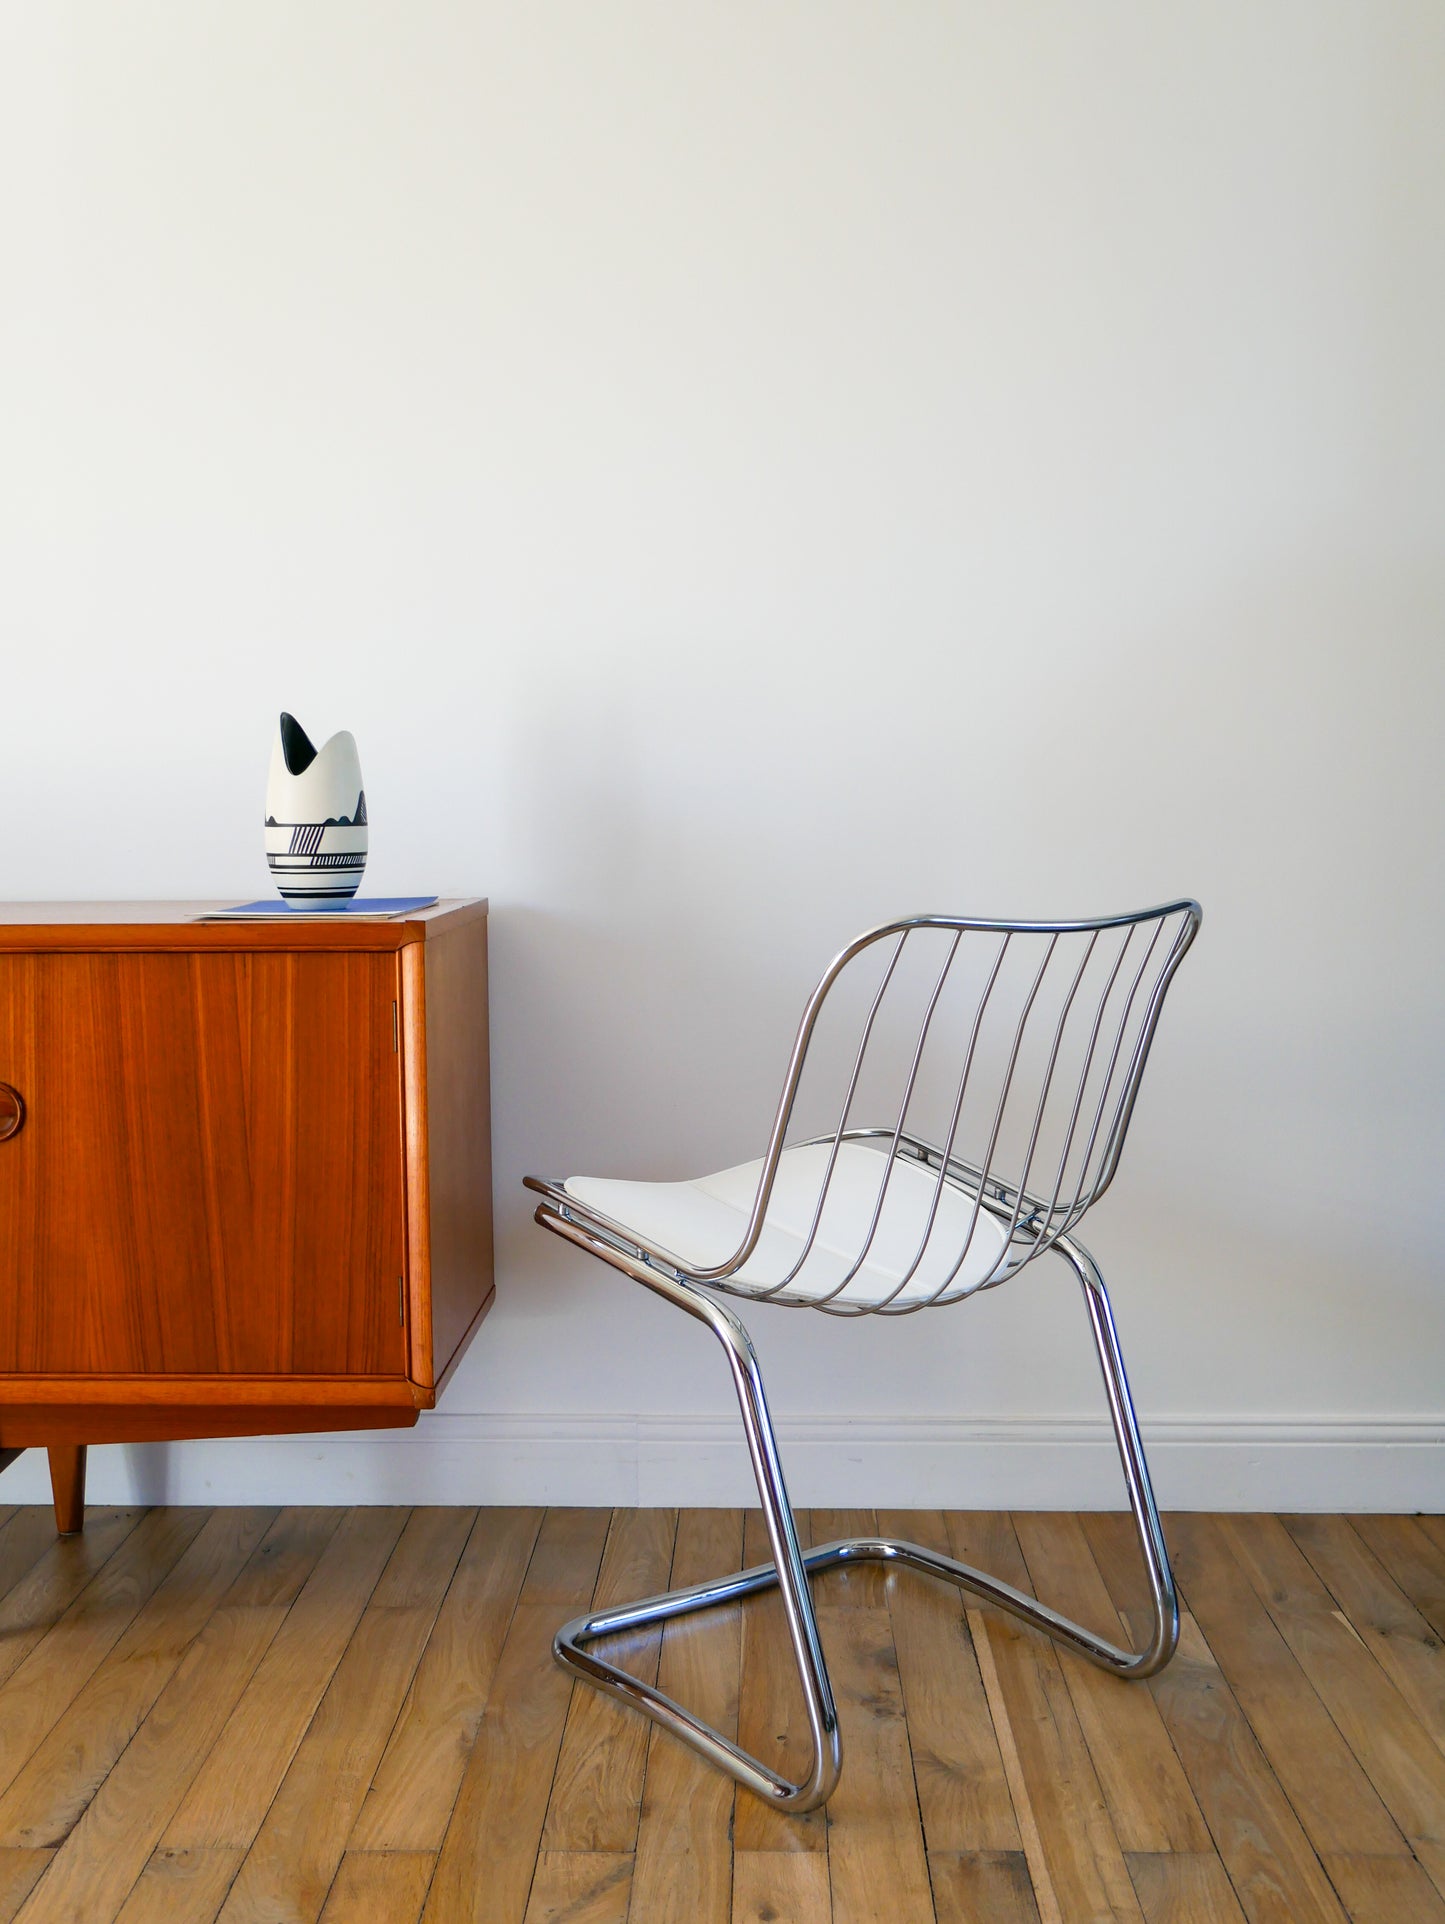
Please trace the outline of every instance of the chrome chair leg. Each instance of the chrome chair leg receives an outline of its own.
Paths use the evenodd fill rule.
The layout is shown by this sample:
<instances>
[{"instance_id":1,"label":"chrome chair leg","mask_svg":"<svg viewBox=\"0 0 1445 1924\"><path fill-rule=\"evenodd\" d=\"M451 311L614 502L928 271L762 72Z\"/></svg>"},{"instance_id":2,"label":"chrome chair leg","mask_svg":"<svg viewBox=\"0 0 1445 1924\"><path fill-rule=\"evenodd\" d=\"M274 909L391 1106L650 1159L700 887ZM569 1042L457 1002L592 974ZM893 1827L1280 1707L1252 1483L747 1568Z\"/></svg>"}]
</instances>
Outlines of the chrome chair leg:
<instances>
[{"instance_id":1,"label":"chrome chair leg","mask_svg":"<svg viewBox=\"0 0 1445 1924\"><path fill-rule=\"evenodd\" d=\"M843 1762L837 1715L758 1362L751 1340L739 1317L695 1287L592 1241L585 1231L544 1206L537 1211L538 1222L592 1251L707 1324L722 1344L734 1383L774 1561L748 1571L573 1620L556 1633L554 1654L561 1665L636 1708L777 1809L801 1813L823 1805L836 1787ZM606 1662L586 1647L598 1639L725 1603L776 1586L781 1593L811 1735L812 1761L808 1774L796 1785L782 1778L653 1686Z\"/></svg>"},{"instance_id":2,"label":"chrome chair leg","mask_svg":"<svg viewBox=\"0 0 1445 1924\"><path fill-rule=\"evenodd\" d=\"M536 1213L538 1223L599 1257L709 1325L722 1344L733 1377L774 1560L735 1574L575 1619L556 1633L554 1655L562 1666L637 1709L777 1809L800 1814L826 1803L841 1774L842 1751L836 1711L813 1608L809 1577L856 1561L879 1561L917 1570L972 1592L1125 1680L1149 1677L1167 1664L1178 1642L1179 1620L1174 1584L1105 1286L1093 1258L1071 1238L1060 1238L1057 1247L1074 1269L1083 1291L1104 1380L1131 1508L1150 1584L1153 1622L1149 1642L1138 1652L1122 1648L988 1573L918 1545L878 1536L844 1539L800 1551L758 1363L750 1338L737 1316L691 1284L593 1237L584 1227L544 1204ZM654 1687L598 1657L587 1647L601 1638L661 1623L697 1610L729 1604L777 1585L781 1593L812 1738L812 1766L800 1783L789 1783Z\"/></svg>"}]
</instances>

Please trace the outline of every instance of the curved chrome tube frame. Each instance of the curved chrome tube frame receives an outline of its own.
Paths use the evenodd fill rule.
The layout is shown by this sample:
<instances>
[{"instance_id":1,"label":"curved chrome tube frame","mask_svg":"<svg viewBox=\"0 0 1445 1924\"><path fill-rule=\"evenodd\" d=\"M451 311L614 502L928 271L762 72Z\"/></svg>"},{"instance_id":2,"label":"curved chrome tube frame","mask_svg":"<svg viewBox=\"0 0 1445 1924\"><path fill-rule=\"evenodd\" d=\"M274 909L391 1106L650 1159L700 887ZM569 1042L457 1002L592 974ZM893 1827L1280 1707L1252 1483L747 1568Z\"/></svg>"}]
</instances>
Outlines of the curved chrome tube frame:
<instances>
[{"instance_id":1,"label":"curved chrome tube frame","mask_svg":"<svg viewBox=\"0 0 1445 1924\"><path fill-rule=\"evenodd\" d=\"M773 1554L772 1562L722 1578L576 1619L557 1632L553 1649L558 1663L640 1711L777 1809L801 1814L826 1802L840 1779L842 1751L835 1705L817 1629L808 1579L811 1574L858 1560L877 1560L917 1569L978 1595L1123 1679L1147 1678L1167 1664L1178 1642L1179 1620L1175 1589L1108 1298L1099 1269L1083 1246L1063 1234L1051 1246L1071 1264L1081 1285L1100 1362L1129 1499L1151 1588L1153 1626L1148 1643L1139 1653L1123 1649L989 1574L914 1544L878 1537L839 1540L803 1553L798 1542L755 1350L740 1318L688 1279L617 1247L563 1207L547 1202L536 1210L536 1222L593 1254L707 1324L721 1343L732 1374ZM813 1762L799 1783L786 1781L656 1688L595 1656L587 1647L598 1639L743 1598L774 1586L780 1589L811 1733Z\"/></svg>"}]
</instances>

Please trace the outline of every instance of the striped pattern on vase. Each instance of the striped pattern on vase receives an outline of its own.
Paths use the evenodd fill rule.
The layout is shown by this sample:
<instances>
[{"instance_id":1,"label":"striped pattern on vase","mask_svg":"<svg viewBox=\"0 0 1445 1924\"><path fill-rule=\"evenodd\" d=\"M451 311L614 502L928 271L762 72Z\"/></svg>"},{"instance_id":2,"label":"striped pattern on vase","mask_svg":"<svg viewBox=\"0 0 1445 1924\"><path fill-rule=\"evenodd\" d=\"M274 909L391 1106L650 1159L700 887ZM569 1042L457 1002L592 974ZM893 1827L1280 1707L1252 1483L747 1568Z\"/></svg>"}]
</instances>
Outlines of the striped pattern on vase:
<instances>
[{"instance_id":1,"label":"striped pattern on vase","mask_svg":"<svg viewBox=\"0 0 1445 1924\"><path fill-rule=\"evenodd\" d=\"M318 752L293 716L282 712L272 755L266 802L266 851L271 874L284 900L297 907L325 907L354 897L363 876L368 850L368 821L358 753L353 735L344 730L332 736Z\"/></svg>"}]
</instances>

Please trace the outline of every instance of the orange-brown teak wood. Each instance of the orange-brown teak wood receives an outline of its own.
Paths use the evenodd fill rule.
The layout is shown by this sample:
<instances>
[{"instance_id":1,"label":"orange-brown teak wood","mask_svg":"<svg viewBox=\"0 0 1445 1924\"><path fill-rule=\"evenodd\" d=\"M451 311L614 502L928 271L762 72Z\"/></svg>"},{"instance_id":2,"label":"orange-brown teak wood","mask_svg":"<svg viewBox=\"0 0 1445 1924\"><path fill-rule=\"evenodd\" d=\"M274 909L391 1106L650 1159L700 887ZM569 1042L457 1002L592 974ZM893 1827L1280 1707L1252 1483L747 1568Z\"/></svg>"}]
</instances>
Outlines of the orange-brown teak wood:
<instances>
[{"instance_id":1,"label":"orange-brown teak wood","mask_svg":"<svg viewBox=\"0 0 1445 1924\"><path fill-rule=\"evenodd\" d=\"M493 1298L485 901L445 902L403 922L214 923L197 919L209 904L45 904L0 906L0 1086L9 1091L0 1138L0 1465L18 1448L47 1446L60 1528L81 1526L86 1443L412 1425L452 1370Z\"/></svg>"}]
</instances>

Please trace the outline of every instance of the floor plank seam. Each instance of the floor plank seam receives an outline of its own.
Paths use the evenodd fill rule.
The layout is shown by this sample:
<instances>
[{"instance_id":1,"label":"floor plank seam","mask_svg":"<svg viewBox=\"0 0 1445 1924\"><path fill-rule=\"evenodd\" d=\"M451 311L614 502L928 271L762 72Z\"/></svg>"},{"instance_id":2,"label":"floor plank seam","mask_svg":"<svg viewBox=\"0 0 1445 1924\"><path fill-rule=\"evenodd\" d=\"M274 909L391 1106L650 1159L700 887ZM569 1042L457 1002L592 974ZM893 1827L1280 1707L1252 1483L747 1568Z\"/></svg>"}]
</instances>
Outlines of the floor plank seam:
<instances>
[{"instance_id":1,"label":"floor plank seam","mask_svg":"<svg viewBox=\"0 0 1445 1924\"><path fill-rule=\"evenodd\" d=\"M1172 1750L1186 1781L1195 1795L1196 1806L1213 1850L1231 1890L1242 1911L1248 1916L1243 1894L1237 1888L1226 1861L1221 1839L1194 1787L1185 1759L1168 1720L1161 1716L1160 1720ZM1117 1611L1121 1631L1126 1639L1131 1635L1130 1628L1122 1611ZM1177 1606L1182 1611L1187 1605L1182 1593L1177 1594ZM1149 1688L1147 1682L1139 1687Z\"/></svg>"},{"instance_id":2,"label":"floor plank seam","mask_svg":"<svg viewBox=\"0 0 1445 1924\"><path fill-rule=\"evenodd\" d=\"M268 1820L293 1766L323 1708L333 1680L381 1582L387 1568L415 1513L415 1506L407 1506L404 1519L390 1550L378 1569L374 1580L368 1587L350 1636L340 1650L321 1683L316 1702L284 1766L278 1776L250 1839L243 1850L227 1892L227 1902L230 1890L243 1873L259 1841L265 1833ZM289 1607L276 1634L290 1617L300 1599L299 1594Z\"/></svg>"},{"instance_id":3,"label":"floor plank seam","mask_svg":"<svg viewBox=\"0 0 1445 1924\"><path fill-rule=\"evenodd\" d=\"M1235 1561L1264 1614L1281 1638L1308 1691L1321 1708L1337 1734L1348 1755L1356 1762L1365 1778L1379 1795L1378 1786L1374 1785L1365 1760L1361 1758L1355 1746L1339 1722L1329 1703L1322 1698L1291 1646L1274 1608L1268 1599L1260 1595L1249 1574L1248 1569L1243 1560L1236 1556ZM1363 1640L1356 1638L1366 1652L1366 1656L1383 1681L1395 1695L1399 1695L1392 1681L1367 1646L1363 1646ZM1397 1816L1386 1803L1385 1808L1400 1837L1400 1842L1403 1847L1402 1854L1413 1854L1413 1847L1410 1840L1405 1834ZM1308 1838L1308 1832L1303 1816L1285 1790L1282 1782L1275 1771L1276 1782L1280 1783L1281 1793L1286 1796ZM1327 1878L1329 1874L1321 1854L1310 1839L1309 1841L1321 1869ZM1264 1743L1259 1731L1255 1730L1256 1741L1264 1753ZM1413 1713L1401 1697L1401 1708L1413 1719ZM1228 1541L1226 1535L1226 1546L1230 1555L1234 1556L1234 1545ZM1252 1721L1245 1710L1246 1721L1254 1728ZM1323 1584L1333 1603L1337 1601ZM1221 1674L1228 1675L1221 1663ZM1269 1760L1273 1771L1273 1761Z\"/></svg>"},{"instance_id":4,"label":"floor plank seam","mask_svg":"<svg viewBox=\"0 0 1445 1924\"><path fill-rule=\"evenodd\" d=\"M1065 1924L1049 1870L1041 1836L1028 1790L1004 1697L983 1609L970 1607L966 1613L1013 1803L1028 1870L1042 1924Z\"/></svg>"},{"instance_id":5,"label":"floor plank seam","mask_svg":"<svg viewBox=\"0 0 1445 1924\"><path fill-rule=\"evenodd\" d=\"M448 1806L445 1820L440 1827L440 1841L432 1852L431 1868L417 1918L424 1918L426 1913L442 1856L442 1849L449 1831L465 1779L468 1763L485 1715L486 1705L484 1701L479 1712L476 1724L464 1749L451 1800ZM520 1574L516 1591L506 1615L506 1622L497 1643L497 1659L498 1663L514 1624L524 1585L527 1571L533 1558L546 1516L546 1507L539 1507L537 1513L537 1523L530 1548ZM481 1527L484 1509L480 1506L457 1566L459 1570L474 1533ZM372 1780L374 1784L386 1760L386 1749L384 1748ZM366 1802L363 1797L357 1818L358 1824ZM488 1696L495 1679L495 1666L493 1677L488 1686ZM456 1582L456 1571L453 1572L452 1584ZM448 1596L452 1587L449 1583Z\"/></svg>"},{"instance_id":6,"label":"floor plank seam","mask_svg":"<svg viewBox=\"0 0 1445 1924\"><path fill-rule=\"evenodd\" d=\"M348 1850L365 1806L367 1797L375 1784L388 1750L407 1713L420 1669L446 1600L462 1564L466 1549L478 1525L481 1513L479 1508L474 1514L472 1524L460 1548L445 1587L440 1594L436 1608L431 1615L425 1637L420 1641L417 1658L407 1679L406 1687L401 1693L396 1713L378 1752L377 1760L364 1792L358 1800L356 1812L342 1850L342 1861Z\"/></svg>"},{"instance_id":7,"label":"floor plank seam","mask_svg":"<svg viewBox=\"0 0 1445 1924\"><path fill-rule=\"evenodd\" d=\"M78 1826L109 1780L111 1774L119 1768L146 1729L151 1713L164 1696L165 1687L157 1695L155 1700L112 1761L105 1777L101 1779L83 1808L77 1815L65 1834L67 1838ZM171 1678L167 1680L167 1688L169 1683L180 1670L190 1652L199 1641L216 1613L223 1606L224 1594L217 1601L205 1622L185 1646L172 1669ZM286 1618L281 1616L261 1652L250 1674L254 1674L264 1660L265 1652L269 1649ZM219 1741L225 1729L224 1723L203 1757L198 1761L196 1775L203 1766L206 1760ZM173 1806L167 1814L167 1824L183 1802L190 1785L185 1785L181 1789ZM146 1866L150 1861L149 1856L138 1873L135 1882L139 1884L140 1878L144 1875ZM124 1908L124 1901L129 1901L130 1891L118 1910ZM288 1605L286 1615L288 1615L292 1606ZM156 1853L152 1850L151 1857Z\"/></svg>"},{"instance_id":8,"label":"floor plank seam","mask_svg":"<svg viewBox=\"0 0 1445 1924\"><path fill-rule=\"evenodd\" d=\"M1350 1617L1345 1601L1331 1585L1326 1573L1286 1519L1281 1519L1288 1535L1336 1606L1334 1613L1360 1646L1365 1649L1395 1689L1437 1750L1445 1757L1445 1719L1436 1726L1416 1705L1403 1682L1395 1677L1382 1658L1361 1633ZM1445 1641L1346 1519L1342 1519L1346 1530L1365 1562L1379 1571L1380 1577L1395 1593L1403 1607L1419 1620L1420 1627L1436 1655L1445 1658ZM1391 1632L1383 1630L1377 1633L1387 1642Z\"/></svg>"},{"instance_id":9,"label":"floor plank seam","mask_svg":"<svg viewBox=\"0 0 1445 1924\"><path fill-rule=\"evenodd\" d=\"M1243 1909L1243 1899L1230 1877L1220 1845L1221 1840L1210 1822L1191 1781L1185 1760L1168 1721L1160 1716L1159 1725L1184 1781L1189 1787L1196 1811L1229 1887ZM1124 1648L1134 1649L1134 1631L1122 1609L1115 1602L1092 1544L1085 1538L1084 1547L1093 1566L1096 1571L1114 1621L1112 1628L1116 1628ZM1085 1744L1097 1773L1100 1767L1086 1726L1082 1726ZM1147 1681L1128 1681L1121 1686L1128 1689L1148 1689ZM1176 1607L1182 1611L1187 1604L1182 1592L1176 1589ZM1065 1679L1072 1701L1077 1698L1066 1666ZM1133 1870L1128 1861L1131 1852L1124 1854L1131 1883L1135 1883ZM1136 1884L1136 1895L1140 1896L1141 1910L1143 1901Z\"/></svg>"},{"instance_id":10,"label":"floor plank seam","mask_svg":"<svg viewBox=\"0 0 1445 1924\"><path fill-rule=\"evenodd\" d=\"M1302 1810L1296 1798L1290 1795L1260 1728L1227 1670L1211 1646L1198 1617L1191 1612L1195 1629L1202 1647L1228 1688L1236 1708L1251 1736L1263 1767L1280 1798L1292 1816L1304 1846L1331 1891L1336 1888L1323 1858L1312 1838L1306 1820L1309 1812ZM1242 1906L1248 1910L1243 1892L1235 1891ZM1346 1908L1341 1900L1342 1912Z\"/></svg>"},{"instance_id":11,"label":"floor plank seam","mask_svg":"<svg viewBox=\"0 0 1445 1924\"><path fill-rule=\"evenodd\" d=\"M634 1879L629 1885L627 1913L627 1924L647 1924L647 1920L633 1918L633 1907L636 1893L635 1870L643 1814L647 1806L647 1792L655 1747L663 1731L649 1720L649 1732L643 1751L643 1766L638 1805L638 1825L634 1833L632 1854ZM679 1507L674 1513L673 1546L665 1588L671 1588L674 1583L679 1539L684 1511ZM660 1684L663 1648L668 1626L664 1623L659 1634L657 1678ZM728 1834L730 1851L735 1825L735 1798L728 1817ZM730 1887L729 1906L730 1912L732 1892Z\"/></svg>"},{"instance_id":12,"label":"floor plank seam","mask_svg":"<svg viewBox=\"0 0 1445 1924\"><path fill-rule=\"evenodd\" d=\"M20 1760L6 1788L19 1781L23 1773L94 1680L104 1673L116 1650L131 1632L211 1520L218 1512L212 1508L206 1512L205 1520L165 1570L163 1574L126 1618L114 1639L49 1723L36 1736L31 1748ZM25 1660L26 1664L44 1652L49 1639L63 1623L71 1608L89 1593L111 1561L106 1557L63 1614L51 1624ZM106 1780L103 1777L56 1845L62 1844L79 1823ZM141 1726L137 1726L111 1765L112 1770L133 1741ZM205 1626L204 1622L182 1650L181 1661ZM112 1554L117 1554L132 1535L128 1533ZM207 1624L219 1603L218 1597L206 1619Z\"/></svg>"},{"instance_id":13,"label":"floor plank seam","mask_svg":"<svg viewBox=\"0 0 1445 1924\"><path fill-rule=\"evenodd\" d=\"M932 1862L933 1852L929 1843L928 1832L908 1709L908 1692L904 1686L900 1669L900 1699L903 1705L905 1729L908 1735L910 1774L918 1820L919 1831L924 1847L924 1863L935 1920L937 1916L937 1890ZM894 1607L895 1590L901 1574L889 1571L885 1579L885 1591L890 1626L896 1654L897 1640ZM960 1624L966 1621L960 1611ZM831 1882L830 1878L830 1910L831 1906Z\"/></svg>"},{"instance_id":14,"label":"floor plank seam","mask_svg":"<svg viewBox=\"0 0 1445 1924\"><path fill-rule=\"evenodd\" d=\"M0 1570L14 1674L50 1641L45 1671L22 1675L3 1727L30 1744L0 1860L0 1917L209 1924L223 1911L332 1923L377 1914L494 1924L661 1924L830 1924L959 1924L975 1915L1058 1924L1096 1915L1160 1924L1445 1924L1445 1521L1433 1518L1179 1516L1181 1662L1147 1684L1116 1683L972 1597L935 1608L926 1579L894 1570L822 1594L853 1770L811 1833L753 1827L752 1805L633 1708L625 1732L577 1707L593 1693L553 1674L548 1625L663 1586L756 1563L741 1512L533 1508L504 1520L484 1509L338 1509L334 1523L297 1505L283 1557L311 1553L302 1574L253 1548L212 1601L224 1531L177 1582L162 1559L200 1511L93 1510L94 1547L41 1544L38 1506L0 1507ZM913 1531L879 1512L873 1527L897 1535L943 1531L961 1555L1131 1639L1141 1603L1122 1518L929 1511ZM745 1603L658 1631L658 1672L674 1632L673 1693L726 1730L731 1712L797 1747L777 1652L758 1665ZM377 1550L334 1561L302 1624L297 1608L347 1518ZM944 1740L960 1701L969 1708L966 1740ZM58 1626L89 1593L73 1642ZM512 1828L481 1813L526 1812ZM473 1753L495 1718L494 1748Z\"/></svg>"},{"instance_id":15,"label":"floor plank seam","mask_svg":"<svg viewBox=\"0 0 1445 1924\"><path fill-rule=\"evenodd\" d=\"M261 1668L265 1661L266 1656L284 1627L289 1620L298 1600L305 1588L305 1581L298 1588L297 1595L292 1598L283 1615L279 1618L274 1630L244 1686L236 1702L239 1703L249 1685L251 1680ZM307 1582L321 1561L334 1538L340 1530L346 1515L346 1510L338 1507L336 1525L323 1542L311 1567L307 1574ZM227 1725L223 1723L217 1733L215 1738L202 1757L198 1761L192 1782L199 1778L209 1760L211 1755L220 1743L226 1731ZM167 1820L168 1824L184 1802L189 1790L187 1786ZM240 1866L239 1861L235 1872L227 1885L227 1894L229 1893L230 1883L234 1881L234 1876L239 1872ZM225 1900L223 1896L222 1909ZM157 1850L161 1849L158 1844Z\"/></svg>"},{"instance_id":16,"label":"floor plank seam","mask_svg":"<svg viewBox=\"0 0 1445 1924\"><path fill-rule=\"evenodd\" d=\"M516 1924L522 1924L530 1907L533 1890L536 1884L537 1866L541 1853L541 1841L545 1831L547 1814L554 1794L566 1731L578 1685L574 1679L569 1686L566 1706L559 1721L558 1741L548 1778L547 1795L541 1806L542 1814L537 1843L526 1891ZM597 1593L606 1563L606 1554L616 1523L617 1511L614 1507L610 1514L596 1573L588 1597L588 1611L596 1610Z\"/></svg>"}]
</instances>

